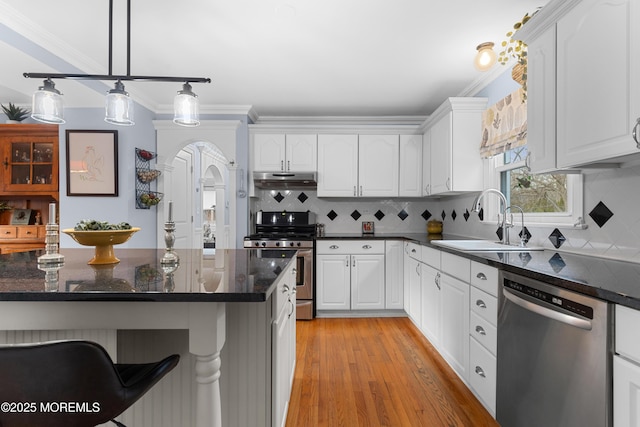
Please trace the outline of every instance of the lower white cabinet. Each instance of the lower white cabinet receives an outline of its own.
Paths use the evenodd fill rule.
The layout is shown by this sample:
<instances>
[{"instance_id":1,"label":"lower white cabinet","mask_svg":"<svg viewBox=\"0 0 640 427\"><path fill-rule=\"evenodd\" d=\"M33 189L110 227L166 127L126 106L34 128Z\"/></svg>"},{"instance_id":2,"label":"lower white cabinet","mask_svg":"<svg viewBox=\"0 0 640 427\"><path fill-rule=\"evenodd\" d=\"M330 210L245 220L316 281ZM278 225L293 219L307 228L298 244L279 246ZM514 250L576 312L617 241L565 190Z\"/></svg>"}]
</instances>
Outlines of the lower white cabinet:
<instances>
[{"instance_id":1,"label":"lower white cabinet","mask_svg":"<svg viewBox=\"0 0 640 427\"><path fill-rule=\"evenodd\" d=\"M440 349L442 355L462 378L466 380L468 377L469 355L469 284L461 281L446 274L443 274L440 279L441 294L440 321L441 328Z\"/></svg>"},{"instance_id":2,"label":"lower white cabinet","mask_svg":"<svg viewBox=\"0 0 640 427\"><path fill-rule=\"evenodd\" d=\"M385 309L397 309L402 310L404 305L404 288L403 284L404 270L403 259L404 261L404 250L403 242L399 240L387 240L385 243Z\"/></svg>"},{"instance_id":3,"label":"lower white cabinet","mask_svg":"<svg viewBox=\"0 0 640 427\"><path fill-rule=\"evenodd\" d=\"M617 305L615 315L615 340L616 346L613 367L613 393L614 409L613 413L614 427L623 427L640 426L640 413L638 409L640 405L640 343L637 338L637 326L640 322L640 311Z\"/></svg>"},{"instance_id":4,"label":"lower white cabinet","mask_svg":"<svg viewBox=\"0 0 640 427\"><path fill-rule=\"evenodd\" d=\"M420 269L421 265L420 261L421 251L421 247L414 243L406 242L404 247L405 251L404 258L404 308L409 317L417 327L421 329L421 280Z\"/></svg>"},{"instance_id":5,"label":"lower white cabinet","mask_svg":"<svg viewBox=\"0 0 640 427\"><path fill-rule=\"evenodd\" d=\"M421 262L419 266L420 279L419 284L421 288L421 321L420 325L423 333L431 343L437 347L440 343L441 331L441 286L440 282L441 276L440 272L432 266Z\"/></svg>"},{"instance_id":6,"label":"lower white cabinet","mask_svg":"<svg viewBox=\"0 0 640 427\"><path fill-rule=\"evenodd\" d=\"M285 427L295 369L296 359L296 305L295 290L296 276L292 263L285 272L284 278L278 285L273 295L274 315L275 319L272 323L272 409L272 427Z\"/></svg>"},{"instance_id":7,"label":"lower white cabinet","mask_svg":"<svg viewBox=\"0 0 640 427\"><path fill-rule=\"evenodd\" d=\"M318 241L316 252L316 281L317 287L316 294L317 300L316 304L317 310L376 310L385 309L385 266L384 241L330 241Z\"/></svg>"}]
</instances>

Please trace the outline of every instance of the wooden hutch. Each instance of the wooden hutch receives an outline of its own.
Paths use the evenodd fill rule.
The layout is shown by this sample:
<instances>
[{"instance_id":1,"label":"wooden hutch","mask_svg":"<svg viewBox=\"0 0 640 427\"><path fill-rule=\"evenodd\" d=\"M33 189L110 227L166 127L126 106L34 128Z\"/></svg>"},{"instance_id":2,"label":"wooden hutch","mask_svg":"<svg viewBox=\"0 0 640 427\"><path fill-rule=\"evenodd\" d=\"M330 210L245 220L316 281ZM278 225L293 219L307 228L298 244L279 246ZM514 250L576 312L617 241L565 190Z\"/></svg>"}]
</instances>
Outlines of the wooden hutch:
<instances>
[{"instance_id":1,"label":"wooden hutch","mask_svg":"<svg viewBox=\"0 0 640 427\"><path fill-rule=\"evenodd\" d=\"M49 219L49 204L53 202L58 203L59 199L59 136L58 125L38 124L0 124L0 151L2 162L0 177L0 201L12 208L0 211L0 253L20 252L37 248L44 248L45 226Z\"/></svg>"}]
</instances>

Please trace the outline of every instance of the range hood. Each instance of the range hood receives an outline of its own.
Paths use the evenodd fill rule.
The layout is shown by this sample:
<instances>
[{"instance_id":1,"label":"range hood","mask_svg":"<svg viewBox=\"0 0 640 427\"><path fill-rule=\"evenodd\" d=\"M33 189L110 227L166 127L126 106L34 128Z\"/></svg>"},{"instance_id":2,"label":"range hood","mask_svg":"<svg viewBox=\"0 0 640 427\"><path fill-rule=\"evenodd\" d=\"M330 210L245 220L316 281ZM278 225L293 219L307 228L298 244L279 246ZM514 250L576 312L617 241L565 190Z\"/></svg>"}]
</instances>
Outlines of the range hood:
<instances>
[{"instance_id":1,"label":"range hood","mask_svg":"<svg viewBox=\"0 0 640 427\"><path fill-rule=\"evenodd\" d=\"M317 186L316 172L254 172L253 175L254 183L257 188L264 188L275 189L316 188Z\"/></svg>"}]
</instances>

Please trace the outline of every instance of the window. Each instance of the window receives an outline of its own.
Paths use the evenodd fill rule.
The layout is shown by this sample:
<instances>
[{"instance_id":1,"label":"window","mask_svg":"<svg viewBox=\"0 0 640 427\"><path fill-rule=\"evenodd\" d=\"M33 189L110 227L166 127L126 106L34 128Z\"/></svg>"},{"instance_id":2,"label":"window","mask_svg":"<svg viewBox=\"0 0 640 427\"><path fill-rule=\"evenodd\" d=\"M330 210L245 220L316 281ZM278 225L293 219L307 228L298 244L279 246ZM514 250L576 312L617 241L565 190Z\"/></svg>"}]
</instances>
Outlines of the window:
<instances>
[{"instance_id":1,"label":"window","mask_svg":"<svg viewBox=\"0 0 640 427\"><path fill-rule=\"evenodd\" d=\"M581 221L582 213L582 176L578 174L531 174L526 164L528 153L526 144L486 160L489 162L491 188L499 188L506 196L508 205L516 205L523 209L525 216L525 225L572 226ZM498 218L498 204L487 205L487 222L495 222Z\"/></svg>"}]
</instances>

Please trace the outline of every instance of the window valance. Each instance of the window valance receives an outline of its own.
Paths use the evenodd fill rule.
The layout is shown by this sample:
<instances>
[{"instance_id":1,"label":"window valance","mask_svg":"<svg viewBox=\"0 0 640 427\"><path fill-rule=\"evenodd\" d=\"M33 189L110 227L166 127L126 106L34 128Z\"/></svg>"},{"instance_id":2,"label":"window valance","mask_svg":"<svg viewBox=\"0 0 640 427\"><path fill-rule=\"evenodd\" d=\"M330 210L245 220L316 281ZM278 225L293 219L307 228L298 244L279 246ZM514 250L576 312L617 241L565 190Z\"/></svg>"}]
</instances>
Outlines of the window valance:
<instances>
[{"instance_id":1,"label":"window valance","mask_svg":"<svg viewBox=\"0 0 640 427\"><path fill-rule=\"evenodd\" d=\"M522 88L519 89L508 95L486 110L482 116L483 121L482 140L480 150L480 154L482 158L488 158L526 144L527 134L527 106L524 96L524 92Z\"/></svg>"}]
</instances>

